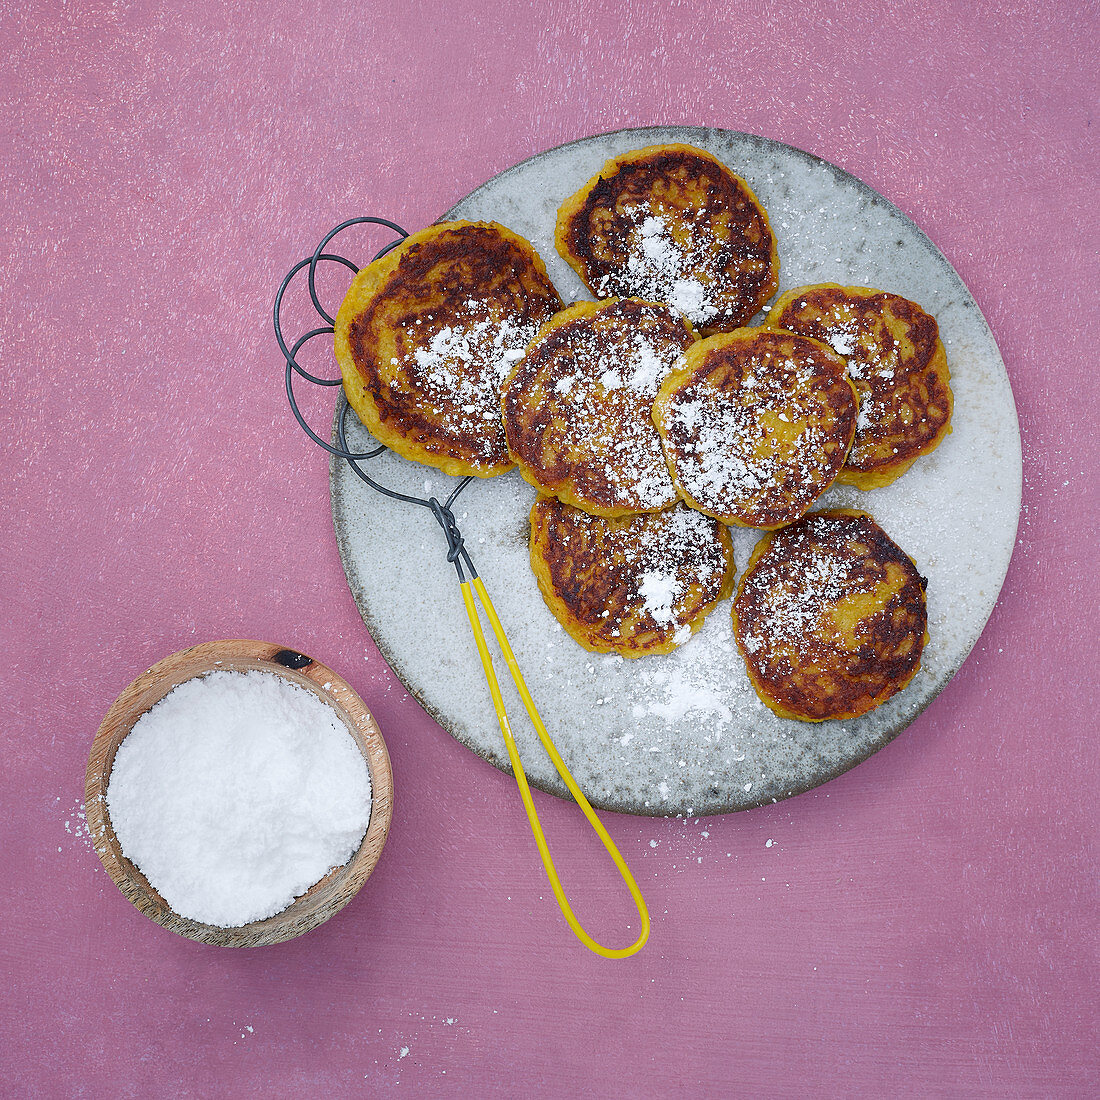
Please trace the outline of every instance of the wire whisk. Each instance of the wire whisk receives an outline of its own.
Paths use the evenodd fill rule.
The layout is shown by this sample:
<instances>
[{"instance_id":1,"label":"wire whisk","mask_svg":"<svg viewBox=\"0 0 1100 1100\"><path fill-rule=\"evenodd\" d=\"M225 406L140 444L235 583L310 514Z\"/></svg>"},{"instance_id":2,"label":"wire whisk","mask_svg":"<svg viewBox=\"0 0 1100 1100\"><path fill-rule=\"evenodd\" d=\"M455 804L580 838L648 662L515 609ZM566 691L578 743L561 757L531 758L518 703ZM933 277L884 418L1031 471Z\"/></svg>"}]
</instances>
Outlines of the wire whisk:
<instances>
[{"instance_id":1,"label":"wire whisk","mask_svg":"<svg viewBox=\"0 0 1100 1100\"><path fill-rule=\"evenodd\" d=\"M466 475L443 501L434 496L424 498L398 492L376 481L360 464L385 452L384 444L362 452L352 452L348 444L346 423L350 405L344 404L336 426L337 446L323 439L310 428L298 406L293 387L295 374L312 384L324 387L340 386L344 379L318 377L305 370L296 360L300 351L310 340L335 334L335 320L320 303L316 286L317 267L322 261L342 265L355 276L360 270L350 259L326 250L336 236L352 226L365 224L384 227L398 235L374 256L375 261L399 246L409 234L394 222L373 216L347 219L324 236L312 255L296 263L284 278L276 295L273 314L275 336L285 360L285 391L296 421L311 439L330 454L344 460L368 487L393 499L428 509L441 527L447 544L447 559L455 567L465 607L516 782L542 862L557 903L574 934L591 951L608 958L626 958L638 952L649 938L650 920L645 901L627 864L558 752L539 713L487 591L472 562L453 514L454 502L474 478ZM611 857L636 906L642 926L637 940L626 948L608 948L591 937L573 913L550 854L514 738L478 609L480 603L532 725L550 760ZM308 268L308 291L315 311L325 324L307 331L289 347L283 336L281 314L284 296L297 275Z\"/></svg>"}]
</instances>

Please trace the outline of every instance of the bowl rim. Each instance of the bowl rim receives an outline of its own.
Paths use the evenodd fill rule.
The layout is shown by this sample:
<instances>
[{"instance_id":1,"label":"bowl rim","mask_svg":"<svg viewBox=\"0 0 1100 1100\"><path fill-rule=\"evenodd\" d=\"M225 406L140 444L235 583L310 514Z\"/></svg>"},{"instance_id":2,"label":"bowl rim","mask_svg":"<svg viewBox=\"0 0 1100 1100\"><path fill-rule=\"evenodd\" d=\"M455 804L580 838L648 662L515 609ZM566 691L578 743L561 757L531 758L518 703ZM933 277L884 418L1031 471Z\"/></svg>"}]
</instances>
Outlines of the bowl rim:
<instances>
[{"instance_id":1,"label":"bowl rim","mask_svg":"<svg viewBox=\"0 0 1100 1100\"><path fill-rule=\"evenodd\" d=\"M347 681L330 668L293 648L251 639L226 639L201 643L169 655L138 676L111 704L92 742L85 777L85 810L87 827L96 852L112 880L139 911L166 929L197 942L230 947L266 946L295 938L327 921L349 903L376 867L392 821L393 787L391 761L377 721ZM110 821L106 796L116 751L141 716L179 684L217 671L262 671L272 673L311 692L334 709L365 759L371 783L371 809L367 830L358 849L343 866L334 868L280 913L233 928L211 925L177 914L122 851Z\"/></svg>"}]
</instances>

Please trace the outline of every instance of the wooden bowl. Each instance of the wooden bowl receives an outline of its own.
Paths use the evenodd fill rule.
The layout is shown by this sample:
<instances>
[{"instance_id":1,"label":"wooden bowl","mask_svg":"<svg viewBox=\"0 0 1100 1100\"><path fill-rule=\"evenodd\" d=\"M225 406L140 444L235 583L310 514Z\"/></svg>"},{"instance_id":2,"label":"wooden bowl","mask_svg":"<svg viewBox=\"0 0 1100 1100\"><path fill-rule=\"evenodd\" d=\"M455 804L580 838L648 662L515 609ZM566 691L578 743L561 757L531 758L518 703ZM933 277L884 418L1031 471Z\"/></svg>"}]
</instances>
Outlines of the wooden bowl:
<instances>
[{"instance_id":1,"label":"wooden bowl","mask_svg":"<svg viewBox=\"0 0 1100 1100\"><path fill-rule=\"evenodd\" d=\"M392 774L388 753L379 728L360 698L341 676L303 654L273 644L249 640L227 640L201 644L169 656L138 677L113 703L94 739L86 773L86 822L96 850L112 880L141 912L171 931L200 942L233 947L265 946L293 938L325 922L352 899L375 868L386 839L392 815ZM372 803L368 829L358 850L344 866L334 869L284 910L272 917L225 929L186 918L174 912L135 865L123 855L108 815L106 793L116 751L139 718L180 683L216 670L272 672L313 693L334 708L363 754L370 774Z\"/></svg>"}]
</instances>

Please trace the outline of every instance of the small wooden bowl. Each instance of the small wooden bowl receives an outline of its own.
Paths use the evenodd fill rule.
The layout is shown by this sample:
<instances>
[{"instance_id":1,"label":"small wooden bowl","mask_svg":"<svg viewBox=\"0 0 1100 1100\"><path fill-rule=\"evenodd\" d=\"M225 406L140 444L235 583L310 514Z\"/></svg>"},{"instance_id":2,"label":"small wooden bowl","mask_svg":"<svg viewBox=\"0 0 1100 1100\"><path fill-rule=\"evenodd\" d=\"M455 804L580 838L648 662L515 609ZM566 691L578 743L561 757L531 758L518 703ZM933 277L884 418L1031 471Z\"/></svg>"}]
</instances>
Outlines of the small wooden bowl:
<instances>
[{"instance_id":1,"label":"small wooden bowl","mask_svg":"<svg viewBox=\"0 0 1100 1100\"><path fill-rule=\"evenodd\" d=\"M113 703L94 739L86 773L86 820L96 851L113 881L140 911L169 930L199 942L232 947L266 946L293 938L323 923L345 906L360 889L378 862L391 823L393 786L389 756L379 728L360 698L342 677L307 656L273 644L249 640L229 640L204 643L167 657L137 678ZM268 918L237 927L222 928L195 921L175 913L132 862L123 855L109 818L105 796L116 750L140 717L181 682L216 670L272 672L313 693L335 709L364 756L370 774L372 801L369 825L360 848L347 863L329 873L283 911Z\"/></svg>"}]
</instances>

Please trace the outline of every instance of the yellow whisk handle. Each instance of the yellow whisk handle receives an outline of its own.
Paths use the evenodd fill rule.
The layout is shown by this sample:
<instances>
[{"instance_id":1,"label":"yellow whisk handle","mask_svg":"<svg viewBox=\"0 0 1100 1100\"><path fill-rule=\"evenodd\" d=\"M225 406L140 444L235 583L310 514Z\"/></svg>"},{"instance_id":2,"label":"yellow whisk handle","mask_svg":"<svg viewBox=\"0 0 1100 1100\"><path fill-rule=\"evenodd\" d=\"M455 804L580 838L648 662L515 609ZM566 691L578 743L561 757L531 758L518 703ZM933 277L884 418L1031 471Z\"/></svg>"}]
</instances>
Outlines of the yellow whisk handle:
<instances>
[{"instance_id":1,"label":"yellow whisk handle","mask_svg":"<svg viewBox=\"0 0 1100 1100\"><path fill-rule=\"evenodd\" d=\"M645 901L633 876L617 847L569 771L553 743L540 716L492 603L481 579L475 576L472 581L462 581L461 588L464 602L515 777L541 859L556 900L568 924L580 941L593 952L608 958L626 958L637 952L648 941L650 920ZM631 946L616 949L605 947L590 936L573 913L551 857L509 723L491 655L488 649L473 596L475 591L489 618L493 631L529 717L544 748L562 779L611 857L634 901L641 923L640 935Z\"/></svg>"}]
</instances>

